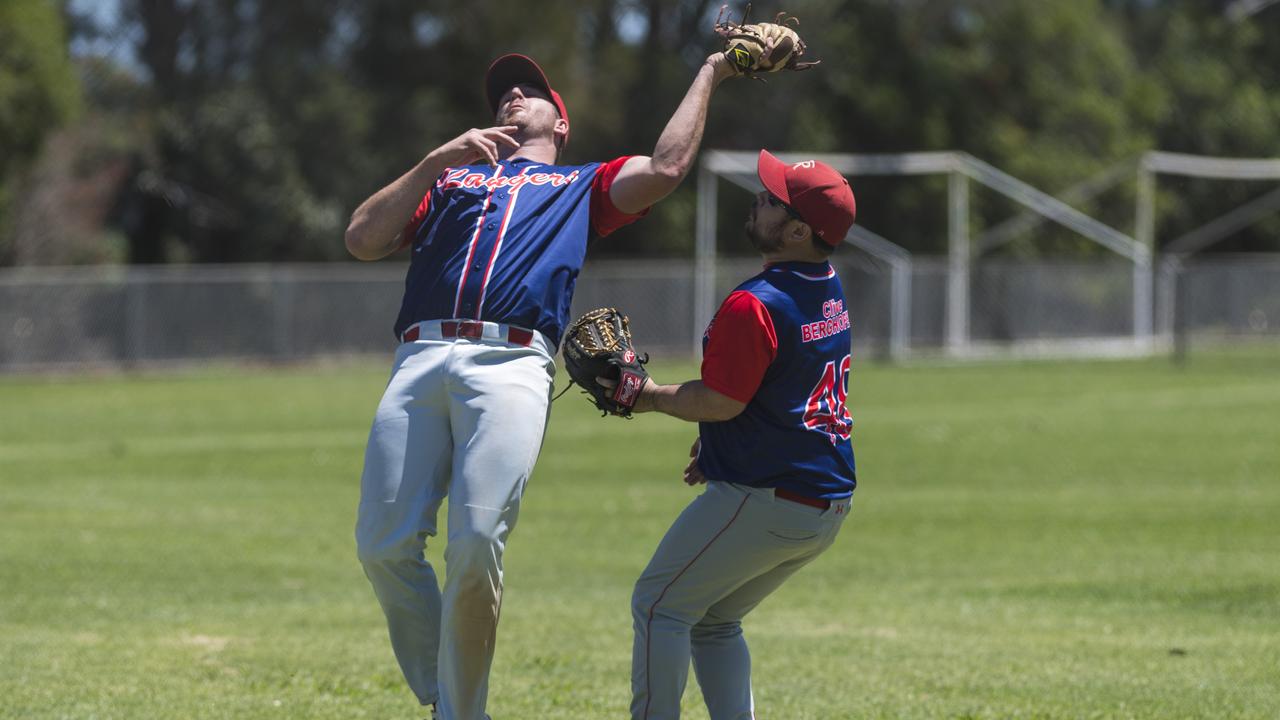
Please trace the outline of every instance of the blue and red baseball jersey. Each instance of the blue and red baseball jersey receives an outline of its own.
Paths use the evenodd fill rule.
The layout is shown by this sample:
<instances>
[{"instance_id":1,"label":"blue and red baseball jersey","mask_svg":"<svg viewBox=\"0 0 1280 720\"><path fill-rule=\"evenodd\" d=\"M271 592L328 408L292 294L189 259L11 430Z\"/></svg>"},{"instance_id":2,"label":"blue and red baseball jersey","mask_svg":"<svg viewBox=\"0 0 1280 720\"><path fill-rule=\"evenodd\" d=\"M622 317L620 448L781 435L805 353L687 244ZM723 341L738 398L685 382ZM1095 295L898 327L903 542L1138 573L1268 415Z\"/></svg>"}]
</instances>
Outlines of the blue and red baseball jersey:
<instances>
[{"instance_id":1,"label":"blue and red baseball jersey","mask_svg":"<svg viewBox=\"0 0 1280 720\"><path fill-rule=\"evenodd\" d=\"M446 169L425 197L403 233L403 242L413 248L401 310L394 328L397 338L415 322L438 319L470 319L504 323L541 332L556 346L567 323L575 282L584 260L589 235L604 236L644 215L621 213L610 200L609 189L629 155L606 163L593 163L577 166L550 166L519 157L500 161L497 166L477 165Z\"/></svg>"},{"instance_id":2,"label":"blue and red baseball jersey","mask_svg":"<svg viewBox=\"0 0 1280 720\"><path fill-rule=\"evenodd\" d=\"M729 421L700 423L701 450L698 464L706 478L751 486L781 488L813 498L838 499L850 496L856 485L854 454L850 438L852 423L846 404L851 355L850 324L841 282L829 263L786 262L769 265L763 272L739 285L722 304L704 336L702 380L709 388L747 404L743 412Z\"/></svg>"}]
</instances>

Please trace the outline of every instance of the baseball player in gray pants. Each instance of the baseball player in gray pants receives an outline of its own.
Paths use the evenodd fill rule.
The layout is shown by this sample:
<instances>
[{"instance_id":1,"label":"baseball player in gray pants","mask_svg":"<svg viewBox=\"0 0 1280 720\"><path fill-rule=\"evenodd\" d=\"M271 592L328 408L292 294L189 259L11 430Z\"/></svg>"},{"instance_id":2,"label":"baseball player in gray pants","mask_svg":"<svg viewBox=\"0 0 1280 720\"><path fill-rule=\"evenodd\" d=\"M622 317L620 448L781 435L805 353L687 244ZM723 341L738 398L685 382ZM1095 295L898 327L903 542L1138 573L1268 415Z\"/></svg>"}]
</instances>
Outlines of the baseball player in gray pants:
<instances>
[{"instance_id":1,"label":"baseball player in gray pants","mask_svg":"<svg viewBox=\"0 0 1280 720\"><path fill-rule=\"evenodd\" d=\"M640 720L678 719L691 658L712 720L754 719L749 656L741 619L786 580L832 545L848 511L856 480L846 399L851 353L849 318L840 281L827 259L853 224L855 204L848 182L830 167L814 161L786 164L762 150L757 171L765 189L756 198L746 226L748 237L765 261L764 271L743 283L725 300L705 334L701 378L678 385L659 385L647 379L634 412L657 411L700 424L684 479L690 485L705 483L707 488L677 517L634 587L633 718Z\"/></svg>"}]
</instances>

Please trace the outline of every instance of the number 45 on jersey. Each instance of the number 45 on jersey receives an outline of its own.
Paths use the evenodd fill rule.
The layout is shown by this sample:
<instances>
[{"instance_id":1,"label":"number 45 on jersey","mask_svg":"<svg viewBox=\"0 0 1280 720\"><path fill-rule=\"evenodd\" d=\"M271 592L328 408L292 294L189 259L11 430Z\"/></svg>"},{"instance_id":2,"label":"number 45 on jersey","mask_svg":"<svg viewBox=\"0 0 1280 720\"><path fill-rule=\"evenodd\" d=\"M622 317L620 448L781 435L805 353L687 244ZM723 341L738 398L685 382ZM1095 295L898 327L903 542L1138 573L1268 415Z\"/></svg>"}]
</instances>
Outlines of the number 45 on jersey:
<instances>
[{"instance_id":1,"label":"number 45 on jersey","mask_svg":"<svg viewBox=\"0 0 1280 720\"><path fill-rule=\"evenodd\" d=\"M819 380L809 395L803 420L805 425L812 430L828 434L832 444L850 438L852 421L846 407L848 377L850 370L851 356L847 355L840 361L838 369L835 362L827 362Z\"/></svg>"}]
</instances>

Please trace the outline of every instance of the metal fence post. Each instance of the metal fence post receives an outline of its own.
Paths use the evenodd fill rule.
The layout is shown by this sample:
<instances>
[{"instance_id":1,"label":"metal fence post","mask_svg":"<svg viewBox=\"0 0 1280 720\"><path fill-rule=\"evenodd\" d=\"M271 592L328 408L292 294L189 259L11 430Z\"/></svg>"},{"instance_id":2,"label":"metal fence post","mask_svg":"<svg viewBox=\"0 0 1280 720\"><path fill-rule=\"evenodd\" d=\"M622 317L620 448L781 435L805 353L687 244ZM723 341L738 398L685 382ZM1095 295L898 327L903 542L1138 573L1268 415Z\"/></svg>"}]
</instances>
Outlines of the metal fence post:
<instances>
[{"instance_id":1,"label":"metal fence post","mask_svg":"<svg viewBox=\"0 0 1280 720\"><path fill-rule=\"evenodd\" d=\"M717 175L709 169L704 159L699 168L697 217L695 251L692 350L694 357L701 358L703 332L714 313L716 274L716 221L717 199Z\"/></svg>"},{"instance_id":2,"label":"metal fence post","mask_svg":"<svg viewBox=\"0 0 1280 720\"><path fill-rule=\"evenodd\" d=\"M948 259L946 348L951 355L962 354L969 346L970 314L969 302L970 292L969 208L968 178L957 168L948 175Z\"/></svg>"},{"instance_id":3,"label":"metal fence post","mask_svg":"<svg viewBox=\"0 0 1280 720\"><path fill-rule=\"evenodd\" d=\"M1161 257L1157 264L1156 279L1156 322L1153 333L1165 349L1172 347L1176 306L1177 276L1181 262L1181 256L1166 254Z\"/></svg>"},{"instance_id":4,"label":"metal fence post","mask_svg":"<svg viewBox=\"0 0 1280 720\"><path fill-rule=\"evenodd\" d=\"M1174 301L1173 355L1175 363L1179 366L1185 366L1188 360L1189 342L1189 329L1188 325L1190 312L1188 280L1183 263L1175 261L1173 269Z\"/></svg>"},{"instance_id":5,"label":"metal fence post","mask_svg":"<svg viewBox=\"0 0 1280 720\"><path fill-rule=\"evenodd\" d=\"M275 357L283 360L291 358L294 354L293 327L296 274L291 268L272 268L268 275L267 280L271 299L272 313L272 344Z\"/></svg>"},{"instance_id":6,"label":"metal fence post","mask_svg":"<svg viewBox=\"0 0 1280 720\"><path fill-rule=\"evenodd\" d=\"M131 268L124 275L125 308L124 329L125 344L124 351L124 361L126 365L132 366L146 359L146 285L141 277L142 270Z\"/></svg>"},{"instance_id":7,"label":"metal fence post","mask_svg":"<svg viewBox=\"0 0 1280 720\"><path fill-rule=\"evenodd\" d=\"M890 358L896 361L904 359L909 351L910 343L910 329L912 281L912 263L910 259L896 259L891 262Z\"/></svg>"},{"instance_id":8,"label":"metal fence post","mask_svg":"<svg viewBox=\"0 0 1280 720\"><path fill-rule=\"evenodd\" d=\"M1149 347L1152 337L1153 314L1152 310L1154 273L1153 259L1155 248L1155 209L1156 181L1155 174L1151 168L1149 156L1144 156L1138 170L1134 236L1139 252L1145 251L1145 258L1140 254L1134 255L1133 282L1133 327L1135 343Z\"/></svg>"}]
</instances>

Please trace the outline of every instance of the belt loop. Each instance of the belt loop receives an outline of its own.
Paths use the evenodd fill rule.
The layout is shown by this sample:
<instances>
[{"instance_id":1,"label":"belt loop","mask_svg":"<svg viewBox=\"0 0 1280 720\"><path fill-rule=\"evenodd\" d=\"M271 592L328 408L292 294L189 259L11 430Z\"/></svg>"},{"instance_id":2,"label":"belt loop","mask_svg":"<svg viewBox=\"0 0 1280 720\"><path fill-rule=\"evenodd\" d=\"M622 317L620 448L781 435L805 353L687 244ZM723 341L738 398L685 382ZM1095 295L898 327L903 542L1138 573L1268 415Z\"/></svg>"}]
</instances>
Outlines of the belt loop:
<instances>
[{"instance_id":1,"label":"belt loop","mask_svg":"<svg viewBox=\"0 0 1280 720\"><path fill-rule=\"evenodd\" d=\"M533 332L512 326L507 326L507 341L516 344L524 346L530 346L533 339Z\"/></svg>"}]
</instances>

